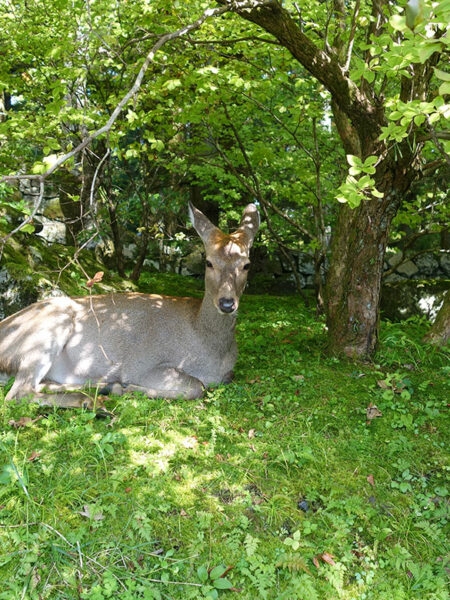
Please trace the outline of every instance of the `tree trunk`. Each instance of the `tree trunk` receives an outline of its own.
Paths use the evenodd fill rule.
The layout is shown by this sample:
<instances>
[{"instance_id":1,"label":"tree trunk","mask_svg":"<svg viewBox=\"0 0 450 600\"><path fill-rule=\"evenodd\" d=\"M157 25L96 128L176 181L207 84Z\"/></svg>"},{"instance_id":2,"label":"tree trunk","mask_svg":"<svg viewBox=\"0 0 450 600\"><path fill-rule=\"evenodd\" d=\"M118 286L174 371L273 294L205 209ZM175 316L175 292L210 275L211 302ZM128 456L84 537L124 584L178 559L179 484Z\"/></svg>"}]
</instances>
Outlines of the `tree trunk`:
<instances>
[{"instance_id":1,"label":"tree trunk","mask_svg":"<svg viewBox=\"0 0 450 600\"><path fill-rule=\"evenodd\" d=\"M331 260L326 285L328 344L331 353L363 358L372 355L376 348L378 337L379 315L379 304L385 252L388 239L391 222L414 177L414 170L408 167L413 160L406 143L401 160L389 154L378 166L374 176L376 188L385 195L382 199L373 198L362 201L359 207L351 210L346 204L340 207L331 245Z\"/></svg>"},{"instance_id":2,"label":"tree trunk","mask_svg":"<svg viewBox=\"0 0 450 600\"><path fill-rule=\"evenodd\" d=\"M344 205L340 210L335 234L332 243L332 257L326 285L327 317L329 348L332 353L342 353L352 357L370 356L375 349L378 336L379 308L379 297L385 250L389 225L392 217L386 215L376 200L372 200L363 204L355 211Z\"/></svg>"},{"instance_id":3,"label":"tree trunk","mask_svg":"<svg viewBox=\"0 0 450 600\"><path fill-rule=\"evenodd\" d=\"M450 339L450 292L447 291L446 295L445 295L443 304L437 316L435 321L430 330L423 338L424 342L442 346L448 343Z\"/></svg>"},{"instance_id":4,"label":"tree trunk","mask_svg":"<svg viewBox=\"0 0 450 600\"><path fill-rule=\"evenodd\" d=\"M125 277L125 263L124 259L122 238L117 217L117 208L112 198L108 194L107 204L109 216L109 221L114 247L114 255L116 263L116 267L118 272L121 277Z\"/></svg>"},{"instance_id":5,"label":"tree trunk","mask_svg":"<svg viewBox=\"0 0 450 600\"><path fill-rule=\"evenodd\" d=\"M92 208L96 201L96 197L99 186L102 180L103 168L96 160L84 153L82 159L79 171L60 171L58 177L58 183L60 203L60 207L65 219L66 233L66 243L69 245L78 245L77 236L88 224L93 218Z\"/></svg>"}]
</instances>

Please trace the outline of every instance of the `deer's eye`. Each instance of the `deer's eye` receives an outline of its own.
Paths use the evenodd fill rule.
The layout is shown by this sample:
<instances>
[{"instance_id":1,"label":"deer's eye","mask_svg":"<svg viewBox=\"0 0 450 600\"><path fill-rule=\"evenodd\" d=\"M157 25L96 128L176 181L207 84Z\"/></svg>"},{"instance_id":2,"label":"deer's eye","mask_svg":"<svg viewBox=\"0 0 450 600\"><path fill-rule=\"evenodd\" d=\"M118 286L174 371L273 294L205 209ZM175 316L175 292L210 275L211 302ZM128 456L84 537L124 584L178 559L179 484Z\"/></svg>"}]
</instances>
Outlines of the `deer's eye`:
<instances>
[{"instance_id":1,"label":"deer's eye","mask_svg":"<svg viewBox=\"0 0 450 600\"><path fill-rule=\"evenodd\" d=\"M208 260L206 260L206 266L209 268L213 268L213 264Z\"/></svg>"},{"instance_id":2,"label":"deer's eye","mask_svg":"<svg viewBox=\"0 0 450 600\"><path fill-rule=\"evenodd\" d=\"M246 263L243 268L245 270L249 270L250 266L250 263Z\"/></svg>"}]
</instances>

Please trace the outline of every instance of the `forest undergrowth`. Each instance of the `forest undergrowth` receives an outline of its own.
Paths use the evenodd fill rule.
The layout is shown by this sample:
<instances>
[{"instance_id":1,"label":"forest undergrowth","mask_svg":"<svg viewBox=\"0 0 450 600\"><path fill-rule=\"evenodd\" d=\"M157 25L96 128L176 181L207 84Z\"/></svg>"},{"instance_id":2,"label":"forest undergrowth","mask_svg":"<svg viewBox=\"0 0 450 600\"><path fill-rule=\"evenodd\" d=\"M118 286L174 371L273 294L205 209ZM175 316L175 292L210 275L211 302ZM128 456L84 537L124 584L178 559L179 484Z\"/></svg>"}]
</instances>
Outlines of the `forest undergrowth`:
<instances>
[{"instance_id":1,"label":"forest undergrowth","mask_svg":"<svg viewBox=\"0 0 450 600\"><path fill-rule=\"evenodd\" d=\"M192 401L150 399L137 395L110 398L106 405L114 416L100 419L88 411L46 409L27 402L6 404L0 390L0 599L157 600L203 598L298 600L443 600L447 598L448 454L447 450L449 353L420 343L429 324L419 318L400 323L381 323L381 346L373 362L363 364L326 356L324 324L298 297L246 296L242 299L237 333L240 353L233 384L209 390L203 399ZM154 276L146 279L145 291L187 295L196 291L197 284L175 277Z\"/></svg>"}]
</instances>

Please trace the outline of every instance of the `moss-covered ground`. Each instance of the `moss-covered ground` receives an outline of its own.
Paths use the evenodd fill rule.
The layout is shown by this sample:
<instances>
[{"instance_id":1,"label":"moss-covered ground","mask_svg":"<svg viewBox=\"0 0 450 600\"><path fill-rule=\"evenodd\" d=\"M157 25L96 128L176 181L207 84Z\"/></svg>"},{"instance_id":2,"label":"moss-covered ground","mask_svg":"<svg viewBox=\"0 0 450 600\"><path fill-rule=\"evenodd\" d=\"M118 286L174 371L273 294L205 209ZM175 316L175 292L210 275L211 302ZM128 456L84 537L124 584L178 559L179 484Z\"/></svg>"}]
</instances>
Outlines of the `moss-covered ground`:
<instances>
[{"instance_id":1,"label":"moss-covered ground","mask_svg":"<svg viewBox=\"0 0 450 600\"><path fill-rule=\"evenodd\" d=\"M42 599L127 600L218 598L285 600L353 600L446 599L447 459L447 411L449 367L448 354L419 343L428 325L417 320L396 324L382 323L380 350L373 363L362 364L326 357L324 324L297 297L247 296L242 299L238 330L240 354L233 383L209 391L201 401L172 401L131 396L109 399L108 406L115 418L98 419L91 412L45 409L29 403L7 404L0 399L0 600ZM186 295L199 292L197 282L174 277L145 277L144 290Z\"/></svg>"}]
</instances>

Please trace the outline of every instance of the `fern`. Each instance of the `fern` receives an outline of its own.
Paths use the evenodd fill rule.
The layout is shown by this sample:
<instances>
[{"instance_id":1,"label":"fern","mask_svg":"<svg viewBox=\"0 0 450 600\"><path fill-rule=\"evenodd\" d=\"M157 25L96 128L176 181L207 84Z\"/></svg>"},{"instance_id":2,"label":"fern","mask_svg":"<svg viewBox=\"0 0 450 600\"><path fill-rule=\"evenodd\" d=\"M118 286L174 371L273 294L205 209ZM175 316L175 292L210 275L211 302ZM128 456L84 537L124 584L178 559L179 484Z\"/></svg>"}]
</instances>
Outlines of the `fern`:
<instances>
[{"instance_id":1,"label":"fern","mask_svg":"<svg viewBox=\"0 0 450 600\"><path fill-rule=\"evenodd\" d=\"M250 557L254 555L256 551L257 547L259 543L259 539L255 538L248 533L245 538L244 540L244 544L246 549L246 553L248 557Z\"/></svg>"},{"instance_id":2,"label":"fern","mask_svg":"<svg viewBox=\"0 0 450 600\"><path fill-rule=\"evenodd\" d=\"M304 558L298 554L291 554L287 555L283 555L279 560L276 566L283 568L287 568L291 572L303 571L309 575L311 575L311 572L308 567Z\"/></svg>"},{"instance_id":3,"label":"fern","mask_svg":"<svg viewBox=\"0 0 450 600\"><path fill-rule=\"evenodd\" d=\"M310 576L306 574L302 574L302 575L295 577L292 582L295 593L295 598L301 598L307 600L322 600L323 596L319 596L315 583L314 579Z\"/></svg>"}]
</instances>

